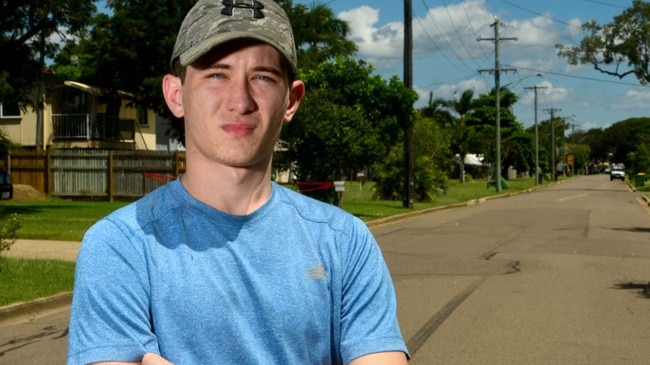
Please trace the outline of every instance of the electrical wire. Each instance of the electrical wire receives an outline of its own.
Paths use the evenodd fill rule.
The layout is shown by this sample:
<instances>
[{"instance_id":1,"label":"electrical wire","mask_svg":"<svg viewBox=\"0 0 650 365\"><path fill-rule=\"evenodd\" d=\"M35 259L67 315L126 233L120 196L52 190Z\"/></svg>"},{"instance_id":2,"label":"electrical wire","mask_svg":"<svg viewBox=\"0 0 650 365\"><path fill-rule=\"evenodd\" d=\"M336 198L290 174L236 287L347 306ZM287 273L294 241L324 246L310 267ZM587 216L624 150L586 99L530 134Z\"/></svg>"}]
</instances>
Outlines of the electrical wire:
<instances>
[{"instance_id":1,"label":"electrical wire","mask_svg":"<svg viewBox=\"0 0 650 365\"><path fill-rule=\"evenodd\" d=\"M579 79L590 81L608 83L620 85L634 86L641 87L650 87L650 85L645 85L638 83L632 83L620 81L608 80L589 77L573 75L552 71L529 68L518 66L506 66L511 67L519 69L524 70L545 74L549 74L559 76L570 78Z\"/></svg>"}]
</instances>

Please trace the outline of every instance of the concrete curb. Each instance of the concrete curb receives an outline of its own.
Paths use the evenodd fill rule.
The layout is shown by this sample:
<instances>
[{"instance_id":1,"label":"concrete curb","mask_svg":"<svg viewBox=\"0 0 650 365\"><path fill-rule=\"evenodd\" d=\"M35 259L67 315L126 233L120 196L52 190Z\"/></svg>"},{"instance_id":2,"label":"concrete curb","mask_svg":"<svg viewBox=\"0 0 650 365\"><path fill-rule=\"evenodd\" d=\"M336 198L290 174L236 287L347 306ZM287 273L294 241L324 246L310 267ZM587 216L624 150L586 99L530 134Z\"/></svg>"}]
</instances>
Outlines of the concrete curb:
<instances>
[{"instance_id":1,"label":"concrete curb","mask_svg":"<svg viewBox=\"0 0 650 365\"><path fill-rule=\"evenodd\" d=\"M71 305L72 296L72 292L66 292L30 301L11 304L0 308L0 327L10 321L14 321L20 318L29 318L36 317L44 313L62 309Z\"/></svg>"},{"instance_id":2,"label":"concrete curb","mask_svg":"<svg viewBox=\"0 0 650 365\"><path fill-rule=\"evenodd\" d=\"M372 229L380 226L397 222L403 220L439 211L456 208L478 205L489 200L503 198L532 192L538 189L550 186L550 184L543 184L541 185L535 186L528 189L516 192L503 193L498 195L469 200L465 202L430 208L425 209L412 212L409 212L367 222L366 223L367 226Z\"/></svg>"}]
</instances>

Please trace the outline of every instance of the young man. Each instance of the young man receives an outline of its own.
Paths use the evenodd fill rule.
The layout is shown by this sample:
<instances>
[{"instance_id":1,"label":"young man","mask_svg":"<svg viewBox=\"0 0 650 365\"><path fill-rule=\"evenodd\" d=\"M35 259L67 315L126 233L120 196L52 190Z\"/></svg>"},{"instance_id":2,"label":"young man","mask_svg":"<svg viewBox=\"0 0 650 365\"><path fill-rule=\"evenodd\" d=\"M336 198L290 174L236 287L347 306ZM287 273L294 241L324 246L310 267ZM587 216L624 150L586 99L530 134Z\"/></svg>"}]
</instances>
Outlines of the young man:
<instances>
[{"instance_id":1,"label":"young man","mask_svg":"<svg viewBox=\"0 0 650 365\"><path fill-rule=\"evenodd\" d=\"M283 124L291 121L305 92L304 83L294 79L297 71L296 52L291 27L284 11L272 0L200 0L189 12L180 29L172 57L173 74L163 77L164 98L174 115L185 120L187 159L186 174L98 222L87 232L78 258L70 326L68 364L163 364L407 364L406 349L398 327L394 289L379 248L363 222L335 207L313 200L271 182L271 163L274 146Z\"/></svg>"}]
</instances>

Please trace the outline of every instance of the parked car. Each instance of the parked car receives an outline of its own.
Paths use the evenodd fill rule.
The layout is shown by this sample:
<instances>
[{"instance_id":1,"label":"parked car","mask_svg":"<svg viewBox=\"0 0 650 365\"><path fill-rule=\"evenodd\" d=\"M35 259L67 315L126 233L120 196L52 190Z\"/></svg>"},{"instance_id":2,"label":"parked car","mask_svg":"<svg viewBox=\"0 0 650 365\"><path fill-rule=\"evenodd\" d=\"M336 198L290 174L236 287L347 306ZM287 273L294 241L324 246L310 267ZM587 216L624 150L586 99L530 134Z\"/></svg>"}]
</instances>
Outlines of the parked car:
<instances>
[{"instance_id":1,"label":"parked car","mask_svg":"<svg viewBox=\"0 0 650 365\"><path fill-rule=\"evenodd\" d=\"M13 186L11 176L8 172L4 171L0 171L0 199L4 200L13 199Z\"/></svg>"},{"instance_id":2,"label":"parked car","mask_svg":"<svg viewBox=\"0 0 650 365\"><path fill-rule=\"evenodd\" d=\"M611 166L610 175L610 181L612 181L615 179L625 180L625 172L624 167L616 165Z\"/></svg>"}]
</instances>

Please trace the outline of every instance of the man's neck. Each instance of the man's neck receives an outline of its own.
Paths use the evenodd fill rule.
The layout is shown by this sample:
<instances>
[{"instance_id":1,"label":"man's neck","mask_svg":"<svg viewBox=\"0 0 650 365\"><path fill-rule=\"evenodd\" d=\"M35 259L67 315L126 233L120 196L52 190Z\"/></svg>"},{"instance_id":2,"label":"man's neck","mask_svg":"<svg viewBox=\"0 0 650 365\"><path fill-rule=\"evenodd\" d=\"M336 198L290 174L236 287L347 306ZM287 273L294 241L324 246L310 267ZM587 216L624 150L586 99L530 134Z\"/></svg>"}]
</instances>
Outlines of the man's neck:
<instances>
[{"instance_id":1,"label":"man's neck","mask_svg":"<svg viewBox=\"0 0 650 365\"><path fill-rule=\"evenodd\" d=\"M265 169L237 168L220 166L209 168L200 165L192 166L189 162L185 174L181 177L181 181L185 188L194 198L223 212L234 215L246 215L251 213L267 202L271 195L271 174L269 161L269 167Z\"/></svg>"}]
</instances>

